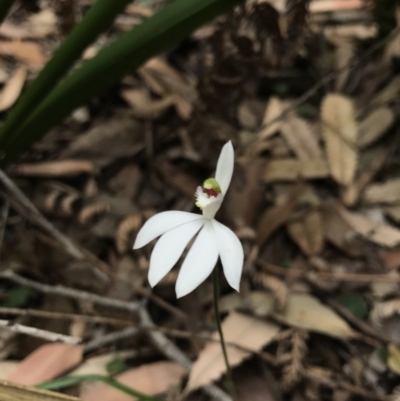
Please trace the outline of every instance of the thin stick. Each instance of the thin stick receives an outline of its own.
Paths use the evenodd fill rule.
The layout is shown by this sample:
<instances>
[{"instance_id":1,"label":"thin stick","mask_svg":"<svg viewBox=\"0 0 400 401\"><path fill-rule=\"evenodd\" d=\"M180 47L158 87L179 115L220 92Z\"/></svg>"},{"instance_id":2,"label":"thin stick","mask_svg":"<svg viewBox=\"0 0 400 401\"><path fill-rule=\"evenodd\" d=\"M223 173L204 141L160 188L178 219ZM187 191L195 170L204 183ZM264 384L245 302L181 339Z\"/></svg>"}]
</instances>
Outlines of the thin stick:
<instances>
[{"instance_id":1,"label":"thin stick","mask_svg":"<svg viewBox=\"0 0 400 401\"><path fill-rule=\"evenodd\" d=\"M98 295L92 293L58 285L52 286L40 283L23 277L10 270L5 271L0 273L0 278L9 280L20 284L44 293L61 295L70 298L97 303L97 304L125 310L132 312L136 312L140 307L140 302L127 302L112 298Z\"/></svg>"},{"instance_id":2,"label":"thin stick","mask_svg":"<svg viewBox=\"0 0 400 401\"><path fill-rule=\"evenodd\" d=\"M78 314L57 312L45 311L33 309L25 309L4 307L0 307L0 314L3 314L17 316L30 316L51 319L55 319L75 321L83 321L91 323L101 323L109 325L118 326L133 326L132 322L120 319L111 318L102 316L94 316Z\"/></svg>"},{"instance_id":3,"label":"thin stick","mask_svg":"<svg viewBox=\"0 0 400 401\"><path fill-rule=\"evenodd\" d=\"M85 258L84 254L80 250L72 241L63 234L53 225L46 219L26 196L0 168L0 180L8 191L19 203L25 213L24 213L28 219L40 226L44 229L52 236L63 245L70 255L80 260Z\"/></svg>"},{"instance_id":4,"label":"thin stick","mask_svg":"<svg viewBox=\"0 0 400 401\"><path fill-rule=\"evenodd\" d=\"M218 306L219 298L219 285L218 266L215 266L213 273L213 288L214 292L213 303L218 332L219 332L221 346L223 354L226 367L227 377L227 381L229 385L231 394L233 399L236 400L238 399L236 394L232 375L232 371L230 366L226 349L226 345L224 339L224 335L222 329L219 311L219 304Z\"/></svg>"},{"instance_id":5,"label":"thin stick","mask_svg":"<svg viewBox=\"0 0 400 401\"><path fill-rule=\"evenodd\" d=\"M180 364L188 372L191 370L192 364L188 357L171 341L163 334L157 331L149 330L148 334L152 341L159 351L172 360ZM216 385L210 384L202 388L211 398L220 401L232 401L232 398ZM143 326L154 327L154 324L150 316L145 308L141 308L139 311L140 322Z\"/></svg>"},{"instance_id":6,"label":"thin stick","mask_svg":"<svg viewBox=\"0 0 400 401\"><path fill-rule=\"evenodd\" d=\"M307 278L311 273L320 279L339 281L371 283L374 282L400 282L400 277L396 277L386 274L368 274L348 273L340 272L340 273L316 271L309 272L294 268L286 268L268 263L261 259L257 259L256 262L265 271L276 274L280 276L284 276L296 278Z\"/></svg>"},{"instance_id":7,"label":"thin stick","mask_svg":"<svg viewBox=\"0 0 400 401\"><path fill-rule=\"evenodd\" d=\"M73 337L40 329L32 327L26 326L6 320L0 320L0 328L2 328L16 333L23 334L43 339L48 341L55 342L61 342L69 344L77 344L81 343L82 339L77 337Z\"/></svg>"}]
</instances>

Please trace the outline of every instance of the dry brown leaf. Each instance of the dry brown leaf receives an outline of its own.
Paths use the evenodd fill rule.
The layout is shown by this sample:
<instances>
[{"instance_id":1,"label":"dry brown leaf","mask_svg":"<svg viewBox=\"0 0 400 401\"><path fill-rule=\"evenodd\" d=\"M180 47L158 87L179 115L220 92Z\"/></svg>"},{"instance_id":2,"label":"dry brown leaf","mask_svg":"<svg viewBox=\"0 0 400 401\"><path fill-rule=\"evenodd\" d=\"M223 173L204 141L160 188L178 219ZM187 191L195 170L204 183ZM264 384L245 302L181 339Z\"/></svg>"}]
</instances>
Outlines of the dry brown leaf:
<instances>
[{"instance_id":1,"label":"dry brown leaf","mask_svg":"<svg viewBox=\"0 0 400 401\"><path fill-rule=\"evenodd\" d=\"M316 298L309 294L289 292L286 306L282 311L276 312L274 306L274 298L273 294L267 292L253 291L245 298L236 293L231 294L221 299L221 310L228 311L240 307L249 307L249 303L253 311L258 316L265 317L272 314L277 319L288 325L298 328L321 333L331 337L342 338L355 338L358 334L338 315L329 307L323 304Z\"/></svg>"},{"instance_id":2,"label":"dry brown leaf","mask_svg":"<svg viewBox=\"0 0 400 401\"><path fill-rule=\"evenodd\" d=\"M292 113L281 122L281 132L292 151L297 157L299 160L306 161L318 159L322 159L322 152L320 148L316 137L307 122L299 117Z\"/></svg>"},{"instance_id":3,"label":"dry brown leaf","mask_svg":"<svg viewBox=\"0 0 400 401\"><path fill-rule=\"evenodd\" d=\"M390 369L393 372L400 376L400 349L397 345L390 343L387 347L388 354L387 359L387 365Z\"/></svg>"},{"instance_id":4,"label":"dry brown leaf","mask_svg":"<svg viewBox=\"0 0 400 401\"><path fill-rule=\"evenodd\" d=\"M174 95L167 96L161 99L151 99L148 93L145 89L129 89L121 92L123 98L128 102L131 107L133 115L140 118L156 118L163 114L167 109L174 105L175 101L174 99Z\"/></svg>"},{"instance_id":5,"label":"dry brown leaf","mask_svg":"<svg viewBox=\"0 0 400 401\"><path fill-rule=\"evenodd\" d=\"M338 72L337 77L335 81L335 90L338 92L343 91L347 82L349 77L352 70L349 68L345 68L350 64L354 57L355 53L355 45L353 41L345 40L336 40L337 45L335 51L335 68Z\"/></svg>"},{"instance_id":6,"label":"dry brown leaf","mask_svg":"<svg viewBox=\"0 0 400 401\"><path fill-rule=\"evenodd\" d=\"M159 56L148 61L143 67L138 70L139 74L148 85L154 92L162 97L169 95L173 95L174 104L177 112L180 117L185 120L189 119L192 114L193 108L193 104L197 98L197 93L193 85L186 80L182 74L172 67L161 58Z\"/></svg>"},{"instance_id":7,"label":"dry brown leaf","mask_svg":"<svg viewBox=\"0 0 400 401\"><path fill-rule=\"evenodd\" d=\"M38 38L42 38L52 34L56 33L57 29L58 19L54 11L50 8L46 8L41 11L30 16L28 26L32 33L32 37Z\"/></svg>"},{"instance_id":8,"label":"dry brown leaf","mask_svg":"<svg viewBox=\"0 0 400 401\"><path fill-rule=\"evenodd\" d=\"M134 351L120 351L108 353L104 355L96 356L86 359L82 364L68 374L68 376L89 375L108 375L107 365L115 359L128 358L135 356L137 353Z\"/></svg>"},{"instance_id":9,"label":"dry brown leaf","mask_svg":"<svg viewBox=\"0 0 400 401\"><path fill-rule=\"evenodd\" d=\"M324 99L322 103L321 110L322 128L325 141L328 160L332 177L340 184L345 185L351 184L354 178L357 169L358 155L355 146L357 135L357 125L353 103L351 99L339 94L328 94Z\"/></svg>"},{"instance_id":10,"label":"dry brown leaf","mask_svg":"<svg viewBox=\"0 0 400 401\"><path fill-rule=\"evenodd\" d=\"M175 387L179 385L186 372L181 366L173 362L155 362L135 368L129 370L117 376L116 380L121 383L138 391L148 395L157 395L165 392L172 387ZM84 389L81 393L81 398L86 401L132 401L137 399L105 384L100 384L88 389Z\"/></svg>"},{"instance_id":11,"label":"dry brown leaf","mask_svg":"<svg viewBox=\"0 0 400 401\"><path fill-rule=\"evenodd\" d=\"M267 208L261 215L258 222L257 231L257 244L260 246L269 238L272 233L286 222L290 217L292 212L298 201L298 199L302 191L302 185L300 184L295 186L282 203L272 208Z\"/></svg>"},{"instance_id":12,"label":"dry brown leaf","mask_svg":"<svg viewBox=\"0 0 400 401\"><path fill-rule=\"evenodd\" d=\"M384 209L384 213L387 215L397 223L400 223L400 205L394 205L396 206L391 206L387 207Z\"/></svg>"},{"instance_id":13,"label":"dry brown leaf","mask_svg":"<svg viewBox=\"0 0 400 401\"><path fill-rule=\"evenodd\" d=\"M384 165L388 157L391 153L391 146L382 147L371 149L371 152L364 152L360 160L360 172L354 182L347 187L345 189L341 194L341 199L346 206L352 206L357 203L362 192L367 185L372 181L375 176ZM368 155L368 161L363 165L363 160L367 158Z\"/></svg>"},{"instance_id":14,"label":"dry brown leaf","mask_svg":"<svg viewBox=\"0 0 400 401\"><path fill-rule=\"evenodd\" d=\"M55 177L74 176L82 174L96 174L97 169L92 162L84 160L62 160L60 161L53 161L31 164L26 163L13 166L10 171L12 174L36 177Z\"/></svg>"},{"instance_id":15,"label":"dry brown leaf","mask_svg":"<svg viewBox=\"0 0 400 401\"><path fill-rule=\"evenodd\" d=\"M274 295L277 302L277 309L281 310L285 307L288 297L289 290L287 285L282 281L276 277L268 274L263 273L259 273L254 276L254 282L259 285L266 289L270 290Z\"/></svg>"},{"instance_id":16,"label":"dry brown leaf","mask_svg":"<svg viewBox=\"0 0 400 401\"><path fill-rule=\"evenodd\" d=\"M256 318L233 312L222 322L222 328L226 342L233 343L256 352L271 341L274 336L278 333L280 329L278 325L260 320ZM209 343L200 353L199 357L194 363L191 370L188 383L185 391L189 392L208 384L212 381L217 380L226 370L220 343ZM235 366L251 355L251 353L243 351L235 347L227 345L228 358L231 366ZM213 337L218 339L218 333L214 333Z\"/></svg>"},{"instance_id":17,"label":"dry brown leaf","mask_svg":"<svg viewBox=\"0 0 400 401\"><path fill-rule=\"evenodd\" d=\"M266 169L263 178L266 182L283 181L294 181L300 178L309 179L317 179L329 177L329 169L325 160L318 159L312 160L304 160L300 161L295 159L281 159L279 160L273 160L267 163Z\"/></svg>"},{"instance_id":18,"label":"dry brown leaf","mask_svg":"<svg viewBox=\"0 0 400 401\"><path fill-rule=\"evenodd\" d=\"M322 1L312 1L310 5L310 13L318 13L333 12L343 10L364 9L365 5L363 0L326 0Z\"/></svg>"},{"instance_id":19,"label":"dry brown leaf","mask_svg":"<svg viewBox=\"0 0 400 401\"><path fill-rule=\"evenodd\" d=\"M20 384L29 385L35 385L53 379L81 362L82 358L83 350L82 346L62 343L55 343L51 344L47 344L39 348L25 358L11 374L7 378L8 381Z\"/></svg>"},{"instance_id":20,"label":"dry brown leaf","mask_svg":"<svg viewBox=\"0 0 400 401\"><path fill-rule=\"evenodd\" d=\"M282 119L275 120L280 117L284 109L283 103L276 97L271 97L266 107L263 118L262 122L262 126L266 126L265 128L261 128L260 132L258 134L258 139L264 139L268 138L273 135L281 129Z\"/></svg>"},{"instance_id":21,"label":"dry brown leaf","mask_svg":"<svg viewBox=\"0 0 400 401\"><path fill-rule=\"evenodd\" d=\"M364 253L362 244L365 240L356 235L354 231L334 209L329 207L323 208L323 225L324 235L326 239L346 254L347 254L353 257L360 257Z\"/></svg>"},{"instance_id":22,"label":"dry brown leaf","mask_svg":"<svg viewBox=\"0 0 400 401\"><path fill-rule=\"evenodd\" d=\"M392 110L387 107L382 107L377 109L372 112L359 124L358 137L357 142L359 147L365 147L371 144L380 138L387 130L393 123L395 118Z\"/></svg>"},{"instance_id":23,"label":"dry brown leaf","mask_svg":"<svg viewBox=\"0 0 400 401\"><path fill-rule=\"evenodd\" d=\"M375 108L382 107L386 107L390 103L398 99L400 91L400 77L396 76L390 82L387 86L386 86L374 96L371 102L371 107Z\"/></svg>"},{"instance_id":24,"label":"dry brown leaf","mask_svg":"<svg viewBox=\"0 0 400 401\"><path fill-rule=\"evenodd\" d=\"M0 380L4 380L16 369L20 362L18 361L12 361L9 360L5 361L0 361Z\"/></svg>"},{"instance_id":25,"label":"dry brown leaf","mask_svg":"<svg viewBox=\"0 0 400 401\"><path fill-rule=\"evenodd\" d=\"M336 209L343 219L359 234L365 237L376 244L389 247L393 247L400 244L400 230L385 224L376 223L368 219L361 214L349 211L340 205L336 205Z\"/></svg>"},{"instance_id":26,"label":"dry brown leaf","mask_svg":"<svg viewBox=\"0 0 400 401\"><path fill-rule=\"evenodd\" d=\"M293 240L307 256L311 256L319 254L322 250L324 245L324 240L322 220L321 214L319 210L313 210L287 224L287 229L289 234Z\"/></svg>"},{"instance_id":27,"label":"dry brown leaf","mask_svg":"<svg viewBox=\"0 0 400 401\"><path fill-rule=\"evenodd\" d=\"M44 54L41 47L37 43L31 42L9 41L0 41L0 54L10 56L27 63L35 70L39 70L43 67L47 60L47 58Z\"/></svg>"},{"instance_id":28,"label":"dry brown leaf","mask_svg":"<svg viewBox=\"0 0 400 401\"><path fill-rule=\"evenodd\" d=\"M363 196L363 200L367 203L373 203L371 204L380 203L388 204L395 203L400 203L400 179L393 179L379 184L372 184L366 188Z\"/></svg>"},{"instance_id":29,"label":"dry brown leaf","mask_svg":"<svg viewBox=\"0 0 400 401\"><path fill-rule=\"evenodd\" d=\"M60 158L65 159L72 159L89 160L99 167L103 167L121 157L131 157L143 149L143 135L144 127L139 123L131 119L125 115L117 115L112 118L101 121L92 128L83 134L79 136L61 153Z\"/></svg>"},{"instance_id":30,"label":"dry brown leaf","mask_svg":"<svg viewBox=\"0 0 400 401\"><path fill-rule=\"evenodd\" d=\"M154 13L154 12L151 8L140 5L133 4L129 4L125 9L125 13L132 15L143 17L147 17L145 18L151 17Z\"/></svg>"},{"instance_id":31,"label":"dry brown leaf","mask_svg":"<svg viewBox=\"0 0 400 401\"><path fill-rule=\"evenodd\" d=\"M324 34L328 39L333 36L340 37L348 39L354 39L363 40L370 39L376 36L378 32L378 26L374 23L368 24L364 22L362 23L350 23L335 25L327 25L324 29Z\"/></svg>"},{"instance_id":32,"label":"dry brown leaf","mask_svg":"<svg viewBox=\"0 0 400 401\"><path fill-rule=\"evenodd\" d=\"M21 386L23 385L17 385L0 379L0 393L1 401L68 401L82 401L77 398L69 396L51 391L43 390L31 387Z\"/></svg>"},{"instance_id":33,"label":"dry brown leaf","mask_svg":"<svg viewBox=\"0 0 400 401\"><path fill-rule=\"evenodd\" d=\"M292 293L289 297L285 310L279 314L279 315L286 324L299 328L319 332L333 337L342 338L352 338L357 337L357 333L350 327L344 319L343 319L327 306L323 304L316 298L308 294L298 294Z\"/></svg>"},{"instance_id":34,"label":"dry brown leaf","mask_svg":"<svg viewBox=\"0 0 400 401\"><path fill-rule=\"evenodd\" d=\"M9 21L4 21L0 26L0 36L2 36L9 39L21 39L32 38L32 33L29 27L14 24Z\"/></svg>"},{"instance_id":35,"label":"dry brown leaf","mask_svg":"<svg viewBox=\"0 0 400 401\"><path fill-rule=\"evenodd\" d=\"M19 67L10 78L3 89L0 94L0 112L6 110L12 106L16 101L19 97L21 93L24 86L27 75L27 71L25 67Z\"/></svg>"}]
</instances>

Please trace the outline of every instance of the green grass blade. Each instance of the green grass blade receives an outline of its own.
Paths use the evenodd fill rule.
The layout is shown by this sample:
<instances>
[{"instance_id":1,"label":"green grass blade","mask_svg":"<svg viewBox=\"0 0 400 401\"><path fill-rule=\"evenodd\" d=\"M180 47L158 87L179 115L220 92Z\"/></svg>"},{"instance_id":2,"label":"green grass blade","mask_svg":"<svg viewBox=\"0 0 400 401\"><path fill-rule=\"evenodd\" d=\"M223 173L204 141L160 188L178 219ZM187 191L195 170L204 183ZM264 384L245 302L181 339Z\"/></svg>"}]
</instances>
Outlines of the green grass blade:
<instances>
[{"instance_id":1,"label":"green grass blade","mask_svg":"<svg viewBox=\"0 0 400 401\"><path fill-rule=\"evenodd\" d=\"M137 398L143 401L162 401L161 399L154 397L146 395L131 388L109 377L100 375L83 375L79 376L74 376L57 379L49 382L44 383L36 387L47 390L58 390L78 384L87 381L99 381L104 383L110 386L127 394Z\"/></svg>"},{"instance_id":2,"label":"green grass blade","mask_svg":"<svg viewBox=\"0 0 400 401\"><path fill-rule=\"evenodd\" d=\"M0 3L0 24L2 23L5 18L6 18L12 6L16 0L1 0Z\"/></svg>"},{"instance_id":3,"label":"green grass blade","mask_svg":"<svg viewBox=\"0 0 400 401\"><path fill-rule=\"evenodd\" d=\"M0 162L3 167L16 157L31 144L38 139L75 109L86 102L91 98L104 92L120 79L123 75L133 71L150 58L167 49L187 36L198 27L220 14L230 9L243 0L177 0L129 32L125 34L112 44L100 51L96 57L87 61L78 69L74 71L59 84L27 119L21 129L11 135L0 136L0 148L4 155Z\"/></svg>"},{"instance_id":4,"label":"green grass blade","mask_svg":"<svg viewBox=\"0 0 400 401\"><path fill-rule=\"evenodd\" d=\"M122 12L126 6L131 0L98 0L87 12L82 20L60 46L32 84L23 95L9 115L4 124L0 130L0 138L10 137L34 110L39 105L42 100L66 74L83 52L96 38L96 37L110 26L114 20L116 15ZM5 1L7 4L8 0L0 0L0 4Z\"/></svg>"}]
</instances>

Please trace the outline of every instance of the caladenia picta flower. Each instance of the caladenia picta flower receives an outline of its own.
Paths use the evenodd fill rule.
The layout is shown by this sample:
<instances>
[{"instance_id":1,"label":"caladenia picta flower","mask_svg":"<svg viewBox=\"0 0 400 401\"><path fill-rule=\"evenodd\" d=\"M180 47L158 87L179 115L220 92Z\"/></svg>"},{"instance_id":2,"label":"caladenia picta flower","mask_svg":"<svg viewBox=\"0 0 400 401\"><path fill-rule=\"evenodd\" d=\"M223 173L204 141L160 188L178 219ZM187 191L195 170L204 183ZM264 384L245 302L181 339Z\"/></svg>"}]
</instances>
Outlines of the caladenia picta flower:
<instances>
[{"instance_id":1,"label":"caladenia picta flower","mask_svg":"<svg viewBox=\"0 0 400 401\"><path fill-rule=\"evenodd\" d=\"M214 218L222 203L229 186L232 177L234 165L234 150L230 140L222 149L217 165L215 178L210 178L204 181L203 186L199 186L195 194L196 204L202 211L202 215L198 214L180 211L168 211L157 214L149 219L139 231L133 249L139 249L161 235L151 254L148 278L150 284L153 288L172 268L177 262L193 237L197 235L181 267L176 284L176 294L178 298L187 295L203 282L211 274L220 256L225 276L230 286L239 291L244 255L243 248L237 236L227 227L220 223Z\"/></svg>"}]
</instances>

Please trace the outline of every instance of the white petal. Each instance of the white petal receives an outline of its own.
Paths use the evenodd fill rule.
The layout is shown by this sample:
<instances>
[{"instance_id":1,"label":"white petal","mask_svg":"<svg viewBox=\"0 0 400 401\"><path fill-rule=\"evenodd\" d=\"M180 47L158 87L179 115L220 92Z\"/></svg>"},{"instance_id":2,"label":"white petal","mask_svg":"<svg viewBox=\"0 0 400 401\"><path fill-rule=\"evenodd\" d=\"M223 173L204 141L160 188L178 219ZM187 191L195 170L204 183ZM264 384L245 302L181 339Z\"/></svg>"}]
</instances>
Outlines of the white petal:
<instances>
[{"instance_id":1,"label":"white petal","mask_svg":"<svg viewBox=\"0 0 400 401\"><path fill-rule=\"evenodd\" d=\"M239 292L240 284L240 280L243 266L244 256L243 248L240 241L233 231L232 231L227 227L215 220L212 220L212 224L215 231L220 256L225 276L230 286Z\"/></svg>"},{"instance_id":2,"label":"white petal","mask_svg":"<svg viewBox=\"0 0 400 401\"><path fill-rule=\"evenodd\" d=\"M216 264L218 257L218 249L214 230L210 221L207 221L195 241L182 265L176 284L176 292L177 298L187 295L203 282L211 273Z\"/></svg>"},{"instance_id":3,"label":"white petal","mask_svg":"<svg viewBox=\"0 0 400 401\"><path fill-rule=\"evenodd\" d=\"M163 234L155 246L151 255L149 272L148 276L149 284L153 287L169 272L179 259L188 243L192 238L205 223L205 219L199 219L194 221L181 225Z\"/></svg>"},{"instance_id":4,"label":"white petal","mask_svg":"<svg viewBox=\"0 0 400 401\"><path fill-rule=\"evenodd\" d=\"M166 232L179 226L183 224L203 218L202 215L180 211L167 211L155 215L148 220L141 229L137 235L133 248L134 249L140 248L144 246L154 239L158 237Z\"/></svg>"},{"instance_id":5,"label":"white petal","mask_svg":"<svg viewBox=\"0 0 400 401\"><path fill-rule=\"evenodd\" d=\"M213 219L215 215L220 208L223 200L223 196L222 194L218 194L217 198L212 198L212 200L208 205L204 206L202 212L203 212L203 216L208 219Z\"/></svg>"},{"instance_id":6,"label":"white petal","mask_svg":"<svg viewBox=\"0 0 400 401\"><path fill-rule=\"evenodd\" d=\"M232 177L234 166L234 150L231 141L230 141L224 145L222 149L218 160L215 178L219 184L223 195L227 192Z\"/></svg>"}]
</instances>

